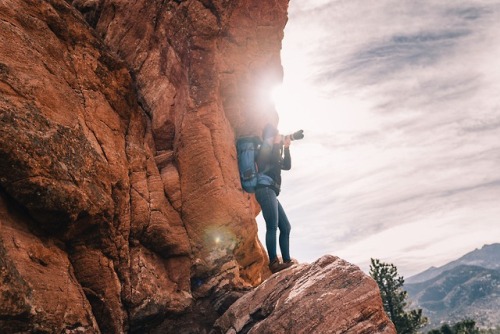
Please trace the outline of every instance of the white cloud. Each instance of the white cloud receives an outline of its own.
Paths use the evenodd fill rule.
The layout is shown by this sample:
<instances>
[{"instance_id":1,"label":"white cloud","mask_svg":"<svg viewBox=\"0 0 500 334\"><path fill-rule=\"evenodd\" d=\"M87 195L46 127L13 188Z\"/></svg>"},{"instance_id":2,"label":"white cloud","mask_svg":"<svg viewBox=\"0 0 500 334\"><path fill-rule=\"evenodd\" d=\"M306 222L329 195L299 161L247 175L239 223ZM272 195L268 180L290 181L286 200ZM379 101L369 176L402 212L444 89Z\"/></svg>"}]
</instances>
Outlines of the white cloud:
<instances>
[{"instance_id":1,"label":"white cloud","mask_svg":"<svg viewBox=\"0 0 500 334\"><path fill-rule=\"evenodd\" d=\"M350 261L365 266L371 256L394 262L406 274L456 258L485 243L500 242L500 174L497 170L500 163L500 41L500 3L496 1L456 1L432 0L421 2L388 0L372 1L291 1L282 55L285 73L284 90L296 100L280 105L281 130L285 132L304 128L306 137L292 146L293 171L283 173L283 191L280 198L292 224L292 255L303 261L311 261L326 253L341 255ZM261 218L259 228L265 229Z\"/></svg>"}]
</instances>

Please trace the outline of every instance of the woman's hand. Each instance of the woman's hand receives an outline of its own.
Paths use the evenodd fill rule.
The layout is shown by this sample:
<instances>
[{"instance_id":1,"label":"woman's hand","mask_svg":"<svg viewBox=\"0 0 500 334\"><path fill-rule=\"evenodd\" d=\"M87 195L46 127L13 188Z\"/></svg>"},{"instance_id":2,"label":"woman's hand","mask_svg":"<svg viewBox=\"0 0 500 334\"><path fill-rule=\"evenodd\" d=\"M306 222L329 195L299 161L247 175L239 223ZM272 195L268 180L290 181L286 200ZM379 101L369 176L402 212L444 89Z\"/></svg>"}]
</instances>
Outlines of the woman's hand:
<instances>
[{"instance_id":1,"label":"woman's hand","mask_svg":"<svg viewBox=\"0 0 500 334\"><path fill-rule=\"evenodd\" d=\"M291 140L290 136L285 136L284 141L284 146L285 148L289 148L290 144L291 144Z\"/></svg>"},{"instance_id":2,"label":"woman's hand","mask_svg":"<svg viewBox=\"0 0 500 334\"><path fill-rule=\"evenodd\" d=\"M289 148L289 147L291 144L291 140L290 136L282 136L281 134L277 134L274 138L274 144L283 144L285 148Z\"/></svg>"}]
</instances>

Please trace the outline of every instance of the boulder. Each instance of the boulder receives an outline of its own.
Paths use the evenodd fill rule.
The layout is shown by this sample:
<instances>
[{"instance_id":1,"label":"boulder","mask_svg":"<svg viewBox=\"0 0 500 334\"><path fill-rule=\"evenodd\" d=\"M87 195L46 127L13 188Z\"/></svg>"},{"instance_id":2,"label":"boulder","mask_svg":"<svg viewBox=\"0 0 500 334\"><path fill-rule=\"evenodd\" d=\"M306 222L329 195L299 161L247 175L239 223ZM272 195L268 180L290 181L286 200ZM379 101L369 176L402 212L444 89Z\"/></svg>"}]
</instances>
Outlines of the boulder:
<instances>
[{"instance_id":1,"label":"boulder","mask_svg":"<svg viewBox=\"0 0 500 334\"><path fill-rule=\"evenodd\" d=\"M296 265L275 274L259 286L236 301L216 322L210 334L263 333L285 333L289 334L300 333L345 333L396 334L395 327L384 312L380 295L376 282L355 266L334 256L324 256L312 264Z\"/></svg>"}]
</instances>

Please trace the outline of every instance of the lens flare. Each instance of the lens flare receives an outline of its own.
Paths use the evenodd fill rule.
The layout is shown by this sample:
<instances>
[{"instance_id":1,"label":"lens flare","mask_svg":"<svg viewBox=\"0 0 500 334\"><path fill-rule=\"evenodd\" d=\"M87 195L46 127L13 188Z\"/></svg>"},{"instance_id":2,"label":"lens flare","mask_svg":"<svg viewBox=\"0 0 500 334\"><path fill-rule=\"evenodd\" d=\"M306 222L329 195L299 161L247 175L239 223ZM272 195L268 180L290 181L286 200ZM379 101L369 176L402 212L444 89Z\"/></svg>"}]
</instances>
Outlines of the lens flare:
<instances>
[{"instance_id":1,"label":"lens flare","mask_svg":"<svg viewBox=\"0 0 500 334\"><path fill-rule=\"evenodd\" d=\"M204 235L204 240L205 246L209 249L228 249L232 250L236 247L237 239L233 232L229 228L222 226L211 226L206 229Z\"/></svg>"}]
</instances>

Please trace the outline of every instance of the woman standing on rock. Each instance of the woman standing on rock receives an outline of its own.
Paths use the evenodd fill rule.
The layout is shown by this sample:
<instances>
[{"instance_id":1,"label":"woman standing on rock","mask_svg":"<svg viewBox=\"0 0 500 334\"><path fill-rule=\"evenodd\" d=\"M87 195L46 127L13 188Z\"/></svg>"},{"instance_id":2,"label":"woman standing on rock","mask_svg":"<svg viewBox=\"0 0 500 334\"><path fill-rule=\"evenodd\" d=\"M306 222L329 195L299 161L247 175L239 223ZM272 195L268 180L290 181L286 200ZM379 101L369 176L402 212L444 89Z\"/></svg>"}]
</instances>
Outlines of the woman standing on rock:
<instances>
[{"instance_id":1,"label":"woman standing on rock","mask_svg":"<svg viewBox=\"0 0 500 334\"><path fill-rule=\"evenodd\" d=\"M274 273L289 267L296 263L290 256L289 247L289 239L291 228L289 221L281 204L277 198L280 192L281 182L281 170L291 170L291 164L290 145L292 139L299 139L303 138L302 130L292 135L284 136L280 135L275 127L269 124L264 128L262 138L263 140L257 160L257 164L259 172L258 183L255 194L257 200L261 207L266 224L266 246L270 262L269 266L270 270ZM277 229L279 229L279 244L283 261L281 263L277 255Z\"/></svg>"}]
</instances>

